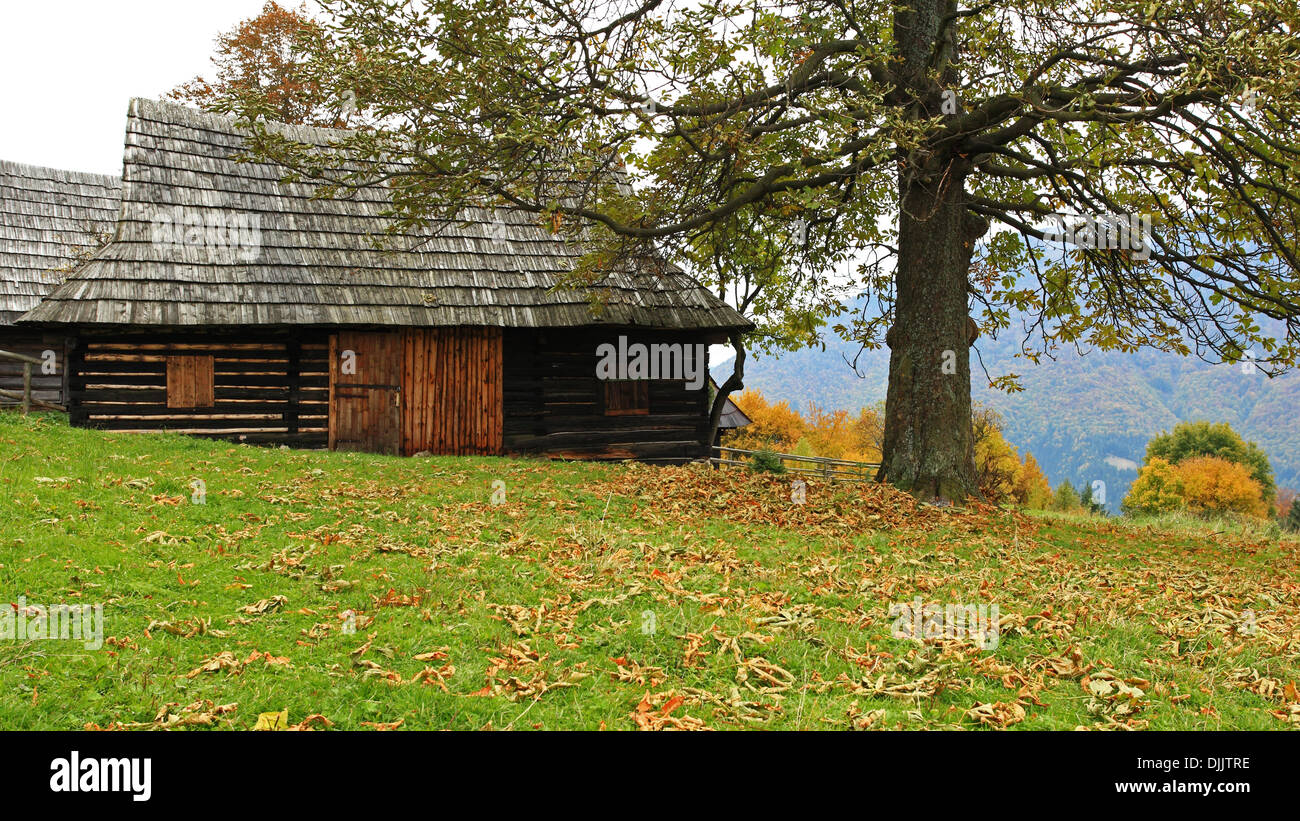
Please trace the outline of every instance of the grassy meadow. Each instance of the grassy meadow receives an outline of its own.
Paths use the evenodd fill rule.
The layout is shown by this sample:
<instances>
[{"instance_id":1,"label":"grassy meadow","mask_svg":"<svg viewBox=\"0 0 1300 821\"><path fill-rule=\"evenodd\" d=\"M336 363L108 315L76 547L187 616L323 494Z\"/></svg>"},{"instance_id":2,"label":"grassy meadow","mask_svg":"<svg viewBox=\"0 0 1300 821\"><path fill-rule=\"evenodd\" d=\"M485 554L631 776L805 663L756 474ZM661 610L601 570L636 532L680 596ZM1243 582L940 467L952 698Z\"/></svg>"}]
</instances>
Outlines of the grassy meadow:
<instances>
[{"instance_id":1,"label":"grassy meadow","mask_svg":"<svg viewBox=\"0 0 1300 821\"><path fill-rule=\"evenodd\" d=\"M882 485L808 483L806 503L793 503L789 478L739 471L481 458L411 458L260 448L167 435L114 435L70 428L59 416L0 414L0 606L13 610L11 625L43 605L103 605L102 647L16 635L0 640L0 728L7 729L584 729L1284 729L1300 727L1300 544L1272 533L1188 523L1168 527L986 508L944 509L923 505ZM919 599L926 603L997 606L997 646L962 635L913 640L894 636L891 606Z\"/></svg>"}]
</instances>

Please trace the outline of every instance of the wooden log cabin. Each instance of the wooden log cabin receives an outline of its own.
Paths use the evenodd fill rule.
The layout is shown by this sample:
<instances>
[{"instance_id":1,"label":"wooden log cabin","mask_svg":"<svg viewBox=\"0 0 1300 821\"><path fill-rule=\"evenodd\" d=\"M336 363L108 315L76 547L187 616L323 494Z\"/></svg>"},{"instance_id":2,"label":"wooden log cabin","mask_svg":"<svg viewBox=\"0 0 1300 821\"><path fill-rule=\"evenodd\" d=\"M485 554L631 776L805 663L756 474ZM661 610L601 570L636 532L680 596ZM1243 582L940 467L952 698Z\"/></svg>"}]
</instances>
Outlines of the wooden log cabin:
<instances>
[{"instance_id":1,"label":"wooden log cabin","mask_svg":"<svg viewBox=\"0 0 1300 821\"><path fill-rule=\"evenodd\" d=\"M22 325L70 334L76 343L69 360L69 411L73 425L132 432L166 430L253 442L402 454L543 454L568 458L685 461L709 454L707 354L703 354L703 386L670 369L653 379L601 380L596 372L602 344L657 345L699 351L751 326L747 320L684 274L653 259L636 260L589 290L554 289L581 252L519 213L468 207L454 224L395 237L387 233L385 190L363 190L346 199L315 198L309 184L283 182L283 168L235 160L245 137L230 118L138 98L129 108L120 215L115 239L25 316ZM275 124L292 139L325 146L338 132Z\"/></svg>"},{"instance_id":2,"label":"wooden log cabin","mask_svg":"<svg viewBox=\"0 0 1300 821\"><path fill-rule=\"evenodd\" d=\"M115 226L120 196L120 180L110 176L60 170L0 161L0 349L41 360L32 370L32 396L40 401L63 405L67 376L65 366L68 339L62 332L16 327L15 322L53 289L72 266L107 241ZM0 357L0 406L20 403L12 394L23 391L23 364L17 360Z\"/></svg>"}]
</instances>

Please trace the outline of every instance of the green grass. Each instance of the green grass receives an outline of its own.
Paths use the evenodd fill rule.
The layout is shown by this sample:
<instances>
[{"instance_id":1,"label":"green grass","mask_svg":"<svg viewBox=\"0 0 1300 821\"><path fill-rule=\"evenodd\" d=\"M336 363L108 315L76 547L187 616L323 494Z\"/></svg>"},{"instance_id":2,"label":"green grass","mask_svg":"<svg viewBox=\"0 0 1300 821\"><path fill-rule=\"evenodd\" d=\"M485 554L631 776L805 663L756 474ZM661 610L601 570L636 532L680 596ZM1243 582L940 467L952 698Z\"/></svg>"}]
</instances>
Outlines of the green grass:
<instances>
[{"instance_id":1,"label":"green grass","mask_svg":"<svg viewBox=\"0 0 1300 821\"><path fill-rule=\"evenodd\" d=\"M290 725L321 714L338 730L401 723L402 729L632 729L641 726L791 729L1013 727L1020 730L1126 726L1159 729L1286 729L1300 720L1294 682L1300 679L1297 544L1254 532L1158 527L1144 523L924 507L882 486L809 484L805 506L790 503L788 478L737 471L476 458L402 458L247 447L165 435L114 435L71 429L57 417L0 414L0 604L103 604L105 644L93 651L74 641L0 641L0 727L17 730L154 725L187 719L196 727L252 729L261 713L288 711ZM927 602L998 605L1004 622L996 650L957 638L918 642L891 636L890 605L920 596ZM285 604L261 615L240 610L279 595ZM195 673L225 652L235 666ZM193 480L206 484L206 504L191 502ZM504 481L505 504L491 504L496 480ZM343 630L348 609L359 615L355 634Z\"/></svg>"}]
</instances>

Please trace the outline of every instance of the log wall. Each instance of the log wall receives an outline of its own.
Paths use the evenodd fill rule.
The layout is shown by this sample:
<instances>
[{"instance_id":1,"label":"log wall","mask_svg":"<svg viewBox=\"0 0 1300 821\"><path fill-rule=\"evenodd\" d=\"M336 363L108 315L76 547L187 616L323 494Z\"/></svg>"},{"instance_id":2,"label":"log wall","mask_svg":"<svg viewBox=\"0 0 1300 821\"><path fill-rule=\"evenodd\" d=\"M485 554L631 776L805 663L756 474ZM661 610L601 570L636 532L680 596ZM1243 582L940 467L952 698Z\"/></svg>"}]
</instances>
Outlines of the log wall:
<instances>
[{"instance_id":1,"label":"log wall","mask_svg":"<svg viewBox=\"0 0 1300 821\"><path fill-rule=\"evenodd\" d=\"M264 444L284 444L301 447L325 447L328 439L328 338L324 333L309 332L296 334L182 335L86 335L77 339L69 356L68 409L72 425L118 431L167 431ZM172 357L205 357L212 357L213 401L211 407L185 408L168 406L167 358Z\"/></svg>"},{"instance_id":2,"label":"log wall","mask_svg":"<svg viewBox=\"0 0 1300 821\"><path fill-rule=\"evenodd\" d=\"M543 455L577 459L679 462L708 457L708 389L688 390L683 380L652 380L644 390L649 405L645 414L606 414L606 383L596 376L598 345L617 342L619 330L450 328L400 330L400 452ZM261 334L144 334L82 335L68 356L70 417L74 425L120 431L169 431L258 443L324 448L330 443L330 332L311 329ZM212 356L213 405L201 408L168 407L167 358ZM625 332L632 342L697 344L700 336Z\"/></svg>"},{"instance_id":3,"label":"log wall","mask_svg":"<svg viewBox=\"0 0 1300 821\"><path fill-rule=\"evenodd\" d=\"M630 343L674 342L693 344L705 341L697 335L636 333L614 329L535 330L507 329L504 341L504 448L507 453L542 454L565 458L600 460L634 459L659 462L681 462L708 457L708 386L690 392L681 381L663 380L649 381L649 412L642 415L605 415L605 383L596 377L597 349L601 343L616 343L619 333L626 333Z\"/></svg>"}]
</instances>

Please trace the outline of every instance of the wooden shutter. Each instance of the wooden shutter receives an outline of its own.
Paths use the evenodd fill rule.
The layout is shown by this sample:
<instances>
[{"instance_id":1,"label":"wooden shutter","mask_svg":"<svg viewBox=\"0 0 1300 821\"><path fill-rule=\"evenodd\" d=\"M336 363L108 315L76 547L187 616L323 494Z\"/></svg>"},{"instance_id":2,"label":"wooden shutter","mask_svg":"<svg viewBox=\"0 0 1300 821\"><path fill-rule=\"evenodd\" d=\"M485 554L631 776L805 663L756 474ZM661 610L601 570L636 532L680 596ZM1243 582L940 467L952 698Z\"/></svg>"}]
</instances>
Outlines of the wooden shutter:
<instances>
[{"instance_id":1,"label":"wooden shutter","mask_svg":"<svg viewBox=\"0 0 1300 821\"><path fill-rule=\"evenodd\" d=\"M649 382L645 380L628 380L626 381L605 381L605 415L649 415Z\"/></svg>"},{"instance_id":2,"label":"wooden shutter","mask_svg":"<svg viewBox=\"0 0 1300 821\"><path fill-rule=\"evenodd\" d=\"M210 355L181 355L167 357L167 408L209 408L214 406L214 358Z\"/></svg>"}]
</instances>

